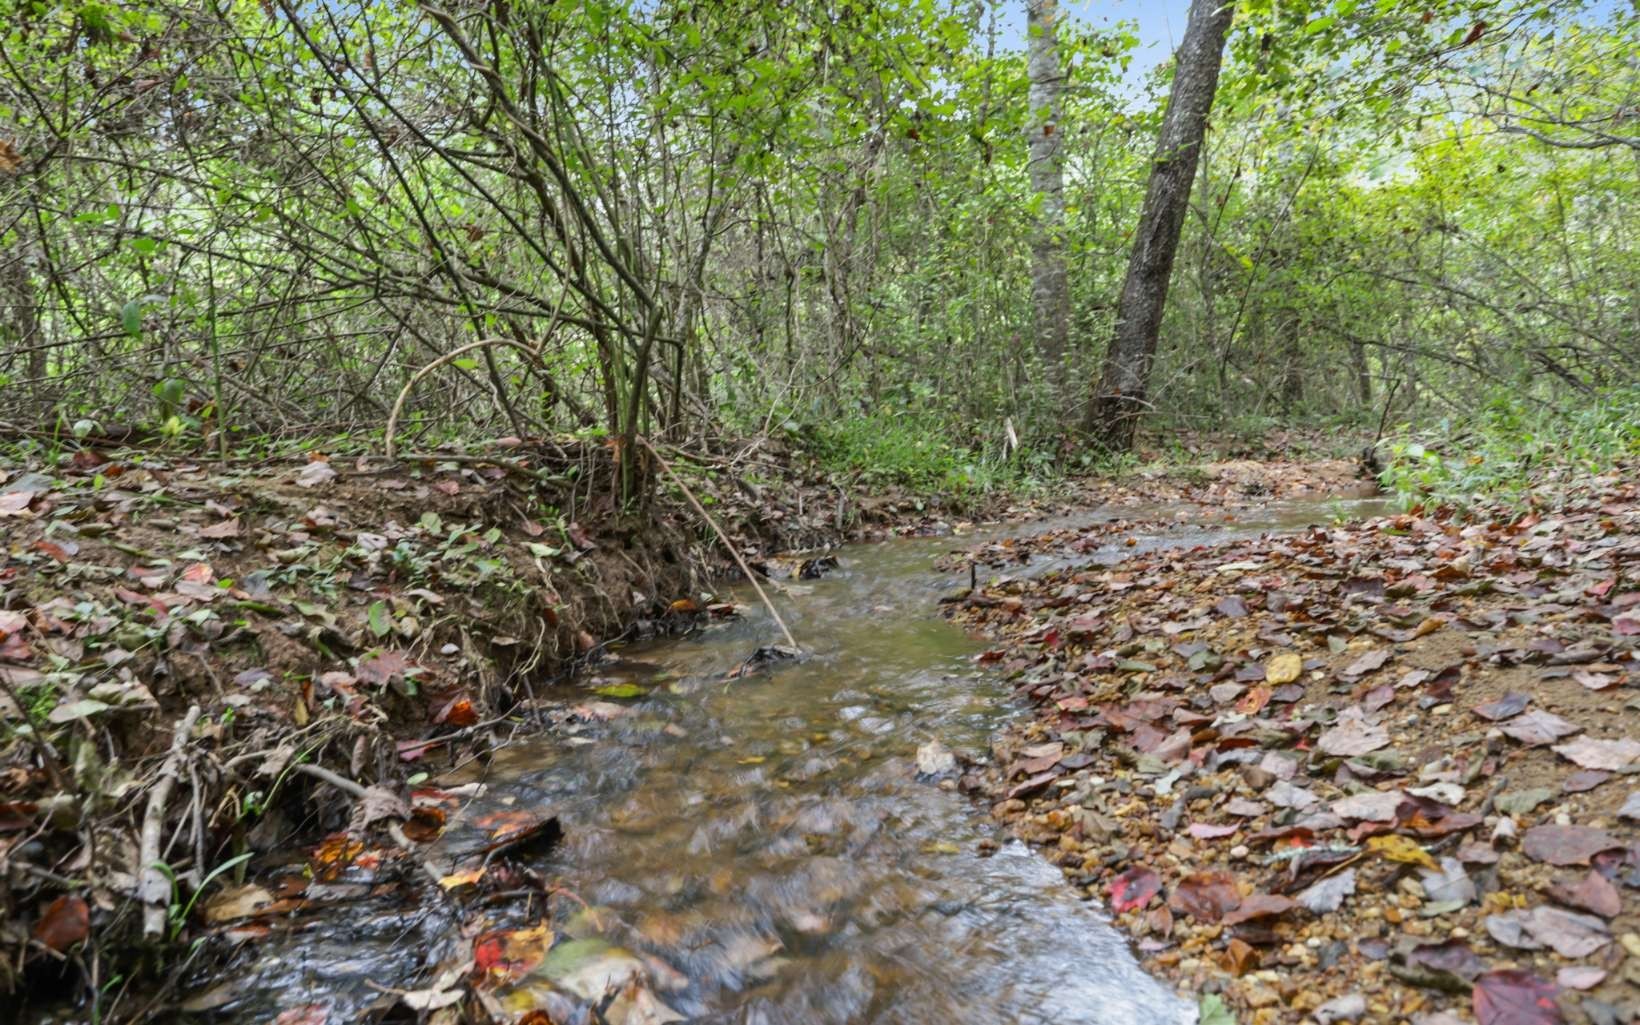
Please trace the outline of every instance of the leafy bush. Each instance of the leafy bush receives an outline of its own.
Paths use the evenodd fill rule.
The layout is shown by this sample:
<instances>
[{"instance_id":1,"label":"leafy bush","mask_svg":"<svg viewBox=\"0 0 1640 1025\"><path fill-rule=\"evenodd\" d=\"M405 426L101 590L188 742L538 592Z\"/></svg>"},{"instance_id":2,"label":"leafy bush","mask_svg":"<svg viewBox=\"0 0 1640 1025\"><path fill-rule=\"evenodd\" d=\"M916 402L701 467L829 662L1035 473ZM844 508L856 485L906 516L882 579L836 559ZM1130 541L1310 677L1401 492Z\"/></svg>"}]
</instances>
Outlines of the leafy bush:
<instances>
[{"instance_id":1,"label":"leafy bush","mask_svg":"<svg viewBox=\"0 0 1640 1025\"><path fill-rule=\"evenodd\" d=\"M1601 473L1640 453L1640 387L1605 391L1575 410L1531 405L1514 396L1496 396L1471 419L1444 421L1433 429L1405 434L1388 445L1389 460L1381 476L1381 483L1408 505L1422 503L1468 506L1486 498L1518 506L1531 503L1534 490L1553 492L1553 482L1572 473Z\"/></svg>"}]
</instances>

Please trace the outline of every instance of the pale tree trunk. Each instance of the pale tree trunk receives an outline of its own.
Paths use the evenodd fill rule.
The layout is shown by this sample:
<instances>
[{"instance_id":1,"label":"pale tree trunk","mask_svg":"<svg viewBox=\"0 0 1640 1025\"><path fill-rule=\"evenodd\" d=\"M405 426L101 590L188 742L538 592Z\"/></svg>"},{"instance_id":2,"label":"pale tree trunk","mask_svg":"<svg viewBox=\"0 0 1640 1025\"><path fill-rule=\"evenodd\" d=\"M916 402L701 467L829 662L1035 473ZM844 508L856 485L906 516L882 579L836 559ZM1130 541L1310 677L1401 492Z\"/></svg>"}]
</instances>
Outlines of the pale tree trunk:
<instances>
[{"instance_id":1,"label":"pale tree trunk","mask_svg":"<svg viewBox=\"0 0 1640 1025\"><path fill-rule=\"evenodd\" d=\"M1032 283L1034 335L1038 354L1045 367L1049 388L1059 390L1069 333L1069 298L1065 246L1065 208L1063 184L1063 134L1060 123L1064 80L1058 55L1057 32L1060 15L1058 0L1027 0L1028 30L1028 67L1030 116L1027 123L1030 185L1039 203L1032 242Z\"/></svg>"},{"instance_id":2,"label":"pale tree trunk","mask_svg":"<svg viewBox=\"0 0 1640 1025\"><path fill-rule=\"evenodd\" d=\"M1131 450L1138 418L1146 406L1150 372L1154 360L1170 278L1210 110L1215 95L1226 37L1234 15L1232 0L1193 0L1186 31L1176 58L1175 73L1119 303L1115 327L1099 384L1088 412L1087 429L1095 441L1111 452Z\"/></svg>"}]
</instances>

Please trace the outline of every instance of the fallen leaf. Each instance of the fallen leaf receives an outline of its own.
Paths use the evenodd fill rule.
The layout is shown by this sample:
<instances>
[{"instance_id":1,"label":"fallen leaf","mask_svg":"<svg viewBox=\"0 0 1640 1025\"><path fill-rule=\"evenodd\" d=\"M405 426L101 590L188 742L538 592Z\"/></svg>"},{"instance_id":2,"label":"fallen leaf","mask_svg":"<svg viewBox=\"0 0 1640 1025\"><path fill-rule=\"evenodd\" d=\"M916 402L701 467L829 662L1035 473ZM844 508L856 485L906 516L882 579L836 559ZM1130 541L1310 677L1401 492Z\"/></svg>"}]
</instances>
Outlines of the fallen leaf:
<instances>
[{"instance_id":1,"label":"fallen leaf","mask_svg":"<svg viewBox=\"0 0 1640 1025\"><path fill-rule=\"evenodd\" d=\"M1587 957L1608 944L1611 937L1605 924L1600 918L1546 905L1541 905L1528 909L1490 915L1485 921L1486 928L1496 941L1520 949L1537 949L1547 946L1563 957L1574 959Z\"/></svg>"},{"instance_id":2,"label":"fallen leaf","mask_svg":"<svg viewBox=\"0 0 1640 1025\"><path fill-rule=\"evenodd\" d=\"M1595 854L1623 846L1621 841L1601 829L1579 826L1539 825L1528 830L1522 840L1522 849L1529 857L1555 866L1586 865Z\"/></svg>"},{"instance_id":3,"label":"fallen leaf","mask_svg":"<svg viewBox=\"0 0 1640 1025\"><path fill-rule=\"evenodd\" d=\"M1579 990L1589 990L1600 984L1608 974L1606 970L1594 966L1582 965L1574 965L1559 969L1556 976L1556 982L1561 988Z\"/></svg>"},{"instance_id":4,"label":"fallen leaf","mask_svg":"<svg viewBox=\"0 0 1640 1025\"><path fill-rule=\"evenodd\" d=\"M53 951L62 952L87 938L90 929L89 908L85 900L74 894L66 894L58 897L49 904L34 925L32 932L33 937Z\"/></svg>"},{"instance_id":5,"label":"fallen leaf","mask_svg":"<svg viewBox=\"0 0 1640 1025\"><path fill-rule=\"evenodd\" d=\"M251 916L258 908L273 903L275 898L271 892L259 885L248 884L218 892L204 905L203 916L208 924L217 924Z\"/></svg>"},{"instance_id":6,"label":"fallen leaf","mask_svg":"<svg viewBox=\"0 0 1640 1025\"><path fill-rule=\"evenodd\" d=\"M1581 728L1557 716L1539 709L1533 709L1500 724L1498 728L1505 734L1530 746L1548 744L1563 737L1578 732Z\"/></svg>"},{"instance_id":7,"label":"fallen leaf","mask_svg":"<svg viewBox=\"0 0 1640 1025\"><path fill-rule=\"evenodd\" d=\"M1619 817L1631 820L1640 820L1640 791L1635 791L1630 793L1622 806L1617 813Z\"/></svg>"},{"instance_id":8,"label":"fallen leaf","mask_svg":"<svg viewBox=\"0 0 1640 1025\"><path fill-rule=\"evenodd\" d=\"M1585 736L1554 747L1555 752L1585 769L1626 771L1640 761L1640 742L1627 738L1615 740L1602 740Z\"/></svg>"},{"instance_id":9,"label":"fallen leaf","mask_svg":"<svg viewBox=\"0 0 1640 1025\"><path fill-rule=\"evenodd\" d=\"M231 519L200 528L197 536L207 539L228 539L240 536L240 522L236 519Z\"/></svg>"},{"instance_id":10,"label":"fallen leaf","mask_svg":"<svg viewBox=\"0 0 1640 1025\"><path fill-rule=\"evenodd\" d=\"M1558 1025L1562 1018L1556 999L1558 988L1529 971L1510 969L1489 972L1477 977L1472 992L1472 1010L1479 1025Z\"/></svg>"},{"instance_id":11,"label":"fallen leaf","mask_svg":"<svg viewBox=\"0 0 1640 1025\"><path fill-rule=\"evenodd\" d=\"M305 488L314 488L332 481L338 476L335 470L331 468L328 462L321 460L315 460L306 464L296 477L295 482L298 486Z\"/></svg>"},{"instance_id":12,"label":"fallen leaf","mask_svg":"<svg viewBox=\"0 0 1640 1025\"><path fill-rule=\"evenodd\" d=\"M1412 839L1398 834L1371 836L1366 841L1366 848L1384 859L1400 863L1421 865L1430 869L1435 869L1439 867L1433 857Z\"/></svg>"},{"instance_id":13,"label":"fallen leaf","mask_svg":"<svg viewBox=\"0 0 1640 1025\"><path fill-rule=\"evenodd\" d=\"M1352 757L1366 754L1389 745L1389 736L1384 727L1369 720L1362 709L1353 705L1339 714L1337 724L1321 735L1317 742L1318 748L1328 754L1341 757Z\"/></svg>"},{"instance_id":14,"label":"fallen leaf","mask_svg":"<svg viewBox=\"0 0 1640 1025\"><path fill-rule=\"evenodd\" d=\"M1494 806L1500 811L1513 815L1526 815L1540 805L1554 798L1555 792L1547 788L1539 787L1535 788L1503 792L1494 797Z\"/></svg>"},{"instance_id":15,"label":"fallen leaf","mask_svg":"<svg viewBox=\"0 0 1640 1025\"><path fill-rule=\"evenodd\" d=\"M1354 868L1350 868L1336 874L1319 880L1298 894L1297 899L1299 903L1309 910L1317 914L1334 911L1341 907L1346 897L1352 896L1356 891L1356 876Z\"/></svg>"},{"instance_id":16,"label":"fallen leaf","mask_svg":"<svg viewBox=\"0 0 1640 1025\"><path fill-rule=\"evenodd\" d=\"M1235 909L1223 916L1222 923L1226 927L1253 920L1278 916L1298 906L1297 902L1288 897L1266 893L1254 893L1242 899Z\"/></svg>"},{"instance_id":17,"label":"fallen leaf","mask_svg":"<svg viewBox=\"0 0 1640 1025\"><path fill-rule=\"evenodd\" d=\"M1557 883L1547 890L1550 897L1562 903L1588 911L1606 918L1613 918L1621 911L1621 897L1614 884L1595 870L1590 870L1574 888Z\"/></svg>"},{"instance_id":18,"label":"fallen leaf","mask_svg":"<svg viewBox=\"0 0 1640 1025\"><path fill-rule=\"evenodd\" d=\"M1438 903L1456 902L1460 904L1472 903L1477 897L1476 886L1467 874L1460 859L1445 856L1440 859L1439 868L1435 870L1425 870L1419 875L1428 901Z\"/></svg>"},{"instance_id":19,"label":"fallen leaf","mask_svg":"<svg viewBox=\"0 0 1640 1025\"><path fill-rule=\"evenodd\" d=\"M1298 679L1302 672L1303 660L1297 653L1283 652L1272 657L1265 665L1265 681L1273 686L1290 683Z\"/></svg>"},{"instance_id":20,"label":"fallen leaf","mask_svg":"<svg viewBox=\"0 0 1640 1025\"><path fill-rule=\"evenodd\" d=\"M1184 877L1175 888L1168 902L1173 909L1190 915L1197 920L1206 924L1217 923L1240 903L1240 894L1230 873L1214 870L1193 873Z\"/></svg>"},{"instance_id":21,"label":"fallen leaf","mask_svg":"<svg viewBox=\"0 0 1640 1025\"><path fill-rule=\"evenodd\" d=\"M1379 669L1388 661L1393 652L1388 647L1367 651L1342 671L1342 675L1353 678L1364 676Z\"/></svg>"},{"instance_id":22,"label":"fallen leaf","mask_svg":"<svg viewBox=\"0 0 1640 1025\"><path fill-rule=\"evenodd\" d=\"M1397 810L1404 798L1400 791L1377 792L1370 791L1335 800L1330 806L1330 810L1336 815L1348 821L1390 822L1395 819Z\"/></svg>"},{"instance_id":23,"label":"fallen leaf","mask_svg":"<svg viewBox=\"0 0 1640 1025\"><path fill-rule=\"evenodd\" d=\"M1160 876L1148 868L1135 866L1118 875L1109 886L1110 903L1113 910L1119 914L1142 907L1160 891L1162 883Z\"/></svg>"},{"instance_id":24,"label":"fallen leaf","mask_svg":"<svg viewBox=\"0 0 1640 1025\"><path fill-rule=\"evenodd\" d=\"M1259 958L1257 950L1239 938L1232 938L1226 948L1225 959L1231 974L1237 977L1243 976L1258 966Z\"/></svg>"},{"instance_id":25,"label":"fallen leaf","mask_svg":"<svg viewBox=\"0 0 1640 1025\"><path fill-rule=\"evenodd\" d=\"M1531 700L1528 695L1518 693L1508 693L1499 699L1474 708L1473 712L1480 717L1493 721L1508 719L1524 711Z\"/></svg>"}]
</instances>

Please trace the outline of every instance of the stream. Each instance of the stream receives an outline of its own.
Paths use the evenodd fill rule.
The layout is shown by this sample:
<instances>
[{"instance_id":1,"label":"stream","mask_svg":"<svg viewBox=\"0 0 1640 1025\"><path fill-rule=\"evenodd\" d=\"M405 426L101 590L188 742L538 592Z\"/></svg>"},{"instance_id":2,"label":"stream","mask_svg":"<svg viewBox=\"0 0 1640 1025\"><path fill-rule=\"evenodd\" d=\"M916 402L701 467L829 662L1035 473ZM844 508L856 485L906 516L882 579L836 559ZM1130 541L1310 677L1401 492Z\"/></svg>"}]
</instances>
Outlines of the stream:
<instances>
[{"instance_id":1,"label":"stream","mask_svg":"<svg viewBox=\"0 0 1640 1025\"><path fill-rule=\"evenodd\" d=\"M556 695L571 705L597 701L612 717L504 749L486 768L442 783L484 782L467 815L549 808L563 823L563 839L533 866L568 891L551 905L558 945L506 1007L545 1007L553 1023L586 1012L560 994L644 980L644 1000L611 1008L611 1025L648 1025L672 1020L759 1025L1022 1023L1165 1025L1194 1021L1195 1007L1140 970L1123 935L1046 860L1005 834L973 799L916 775L915 749L935 738L956 751L983 755L995 733L1027 714L1007 685L974 661L986 644L937 616L936 599L967 580L932 571L937 556L985 541L1115 518L1161 520L1223 513L1187 506L1093 511L1076 520L979 529L960 536L861 543L837 550L838 566L819 579L784 582L774 597L807 656L731 681L724 675L780 634L746 589L746 614L686 637L624 648L618 660ZM365 898L245 946L228 999L212 1000L215 1021L312 1025L355 1021L391 987L412 987L433 965L465 948L452 916ZM1016 576L1070 563L1115 562L1148 548L1190 546L1372 511L1375 502L1278 503L1230 525L1182 521L1146 534L1113 531L1111 548L1009 568Z\"/></svg>"}]
</instances>

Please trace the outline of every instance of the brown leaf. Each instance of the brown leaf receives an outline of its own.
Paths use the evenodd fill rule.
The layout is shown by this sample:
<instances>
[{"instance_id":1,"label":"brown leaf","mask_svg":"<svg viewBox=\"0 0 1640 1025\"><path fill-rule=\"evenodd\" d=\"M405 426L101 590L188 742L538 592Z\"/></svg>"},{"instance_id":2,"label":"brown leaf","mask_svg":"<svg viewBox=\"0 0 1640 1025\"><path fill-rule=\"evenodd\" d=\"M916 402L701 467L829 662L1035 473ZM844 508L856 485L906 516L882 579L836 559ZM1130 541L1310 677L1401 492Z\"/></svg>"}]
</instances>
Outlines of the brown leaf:
<instances>
[{"instance_id":1,"label":"brown leaf","mask_svg":"<svg viewBox=\"0 0 1640 1025\"><path fill-rule=\"evenodd\" d=\"M1621 911L1621 897L1615 886L1597 871L1591 870L1574 888L1561 883L1555 883L1548 889L1548 895L1556 901L1591 912L1606 918L1612 918Z\"/></svg>"},{"instance_id":2,"label":"brown leaf","mask_svg":"<svg viewBox=\"0 0 1640 1025\"><path fill-rule=\"evenodd\" d=\"M236 519L229 519L200 528L197 535L201 538L210 539L228 539L240 536L240 522Z\"/></svg>"},{"instance_id":3,"label":"brown leaf","mask_svg":"<svg viewBox=\"0 0 1640 1025\"><path fill-rule=\"evenodd\" d=\"M1198 921L1209 924L1216 923L1240 904L1240 896L1233 877L1225 871L1203 871L1186 876L1178 883L1168 903L1174 910L1189 914Z\"/></svg>"},{"instance_id":4,"label":"brown leaf","mask_svg":"<svg viewBox=\"0 0 1640 1025\"><path fill-rule=\"evenodd\" d=\"M1226 966L1233 976L1241 977L1258 966L1259 956L1255 948L1239 938L1232 938L1227 946L1225 953Z\"/></svg>"},{"instance_id":5,"label":"brown leaf","mask_svg":"<svg viewBox=\"0 0 1640 1025\"><path fill-rule=\"evenodd\" d=\"M1529 857L1555 866L1586 865L1595 854L1623 846L1622 842L1603 830L1580 826L1540 825L1528 830L1522 840L1522 849Z\"/></svg>"},{"instance_id":6,"label":"brown leaf","mask_svg":"<svg viewBox=\"0 0 1640 1025\"><path fill-rule=\"evenodd\" d=\"M1297 902L1288 897L1264 893L1254 893L1241 900L1240 904L1232 911L1224 916L1222 921L1225 926L1231 926L1247 921L1278 916L1298 906Z\"/></svg>"},{"instance_id":7,"label":"brown leaf","mask_svg":"<svg viewBox=\"0 0 1640 1025\"><path fill-rule=\"evenodd\" d=\"M360 660L357 669L358 679L364 683L380 686L385 685L397 676L401 676L414 666L403 653L395 651L383 651Z\"/></svg>"},{"instance_id":8,"label":"brown leaf","mask_svg":"<svg viewBox=\"0 0 1640 1025\"><path fill-rule=\"evenodd\" d=\"M273 903L275 898L271 892L259 885L248 884L218 892L205 904L202 914L208 924L218 924L251 916L260 908Z\"/></svg>"},{"instance_id":9,"label":"brown leaf","mask_svg":"<svg viewBox=\"0 0 1640 1025\"><path fill-rule=\"evenodd\" d=\"M33 928L33 937L53 951L62 952L87 938L90 925L88 904L80 897L69 893L58 897L49 904Z\"/></svg>"}]
</instances>

